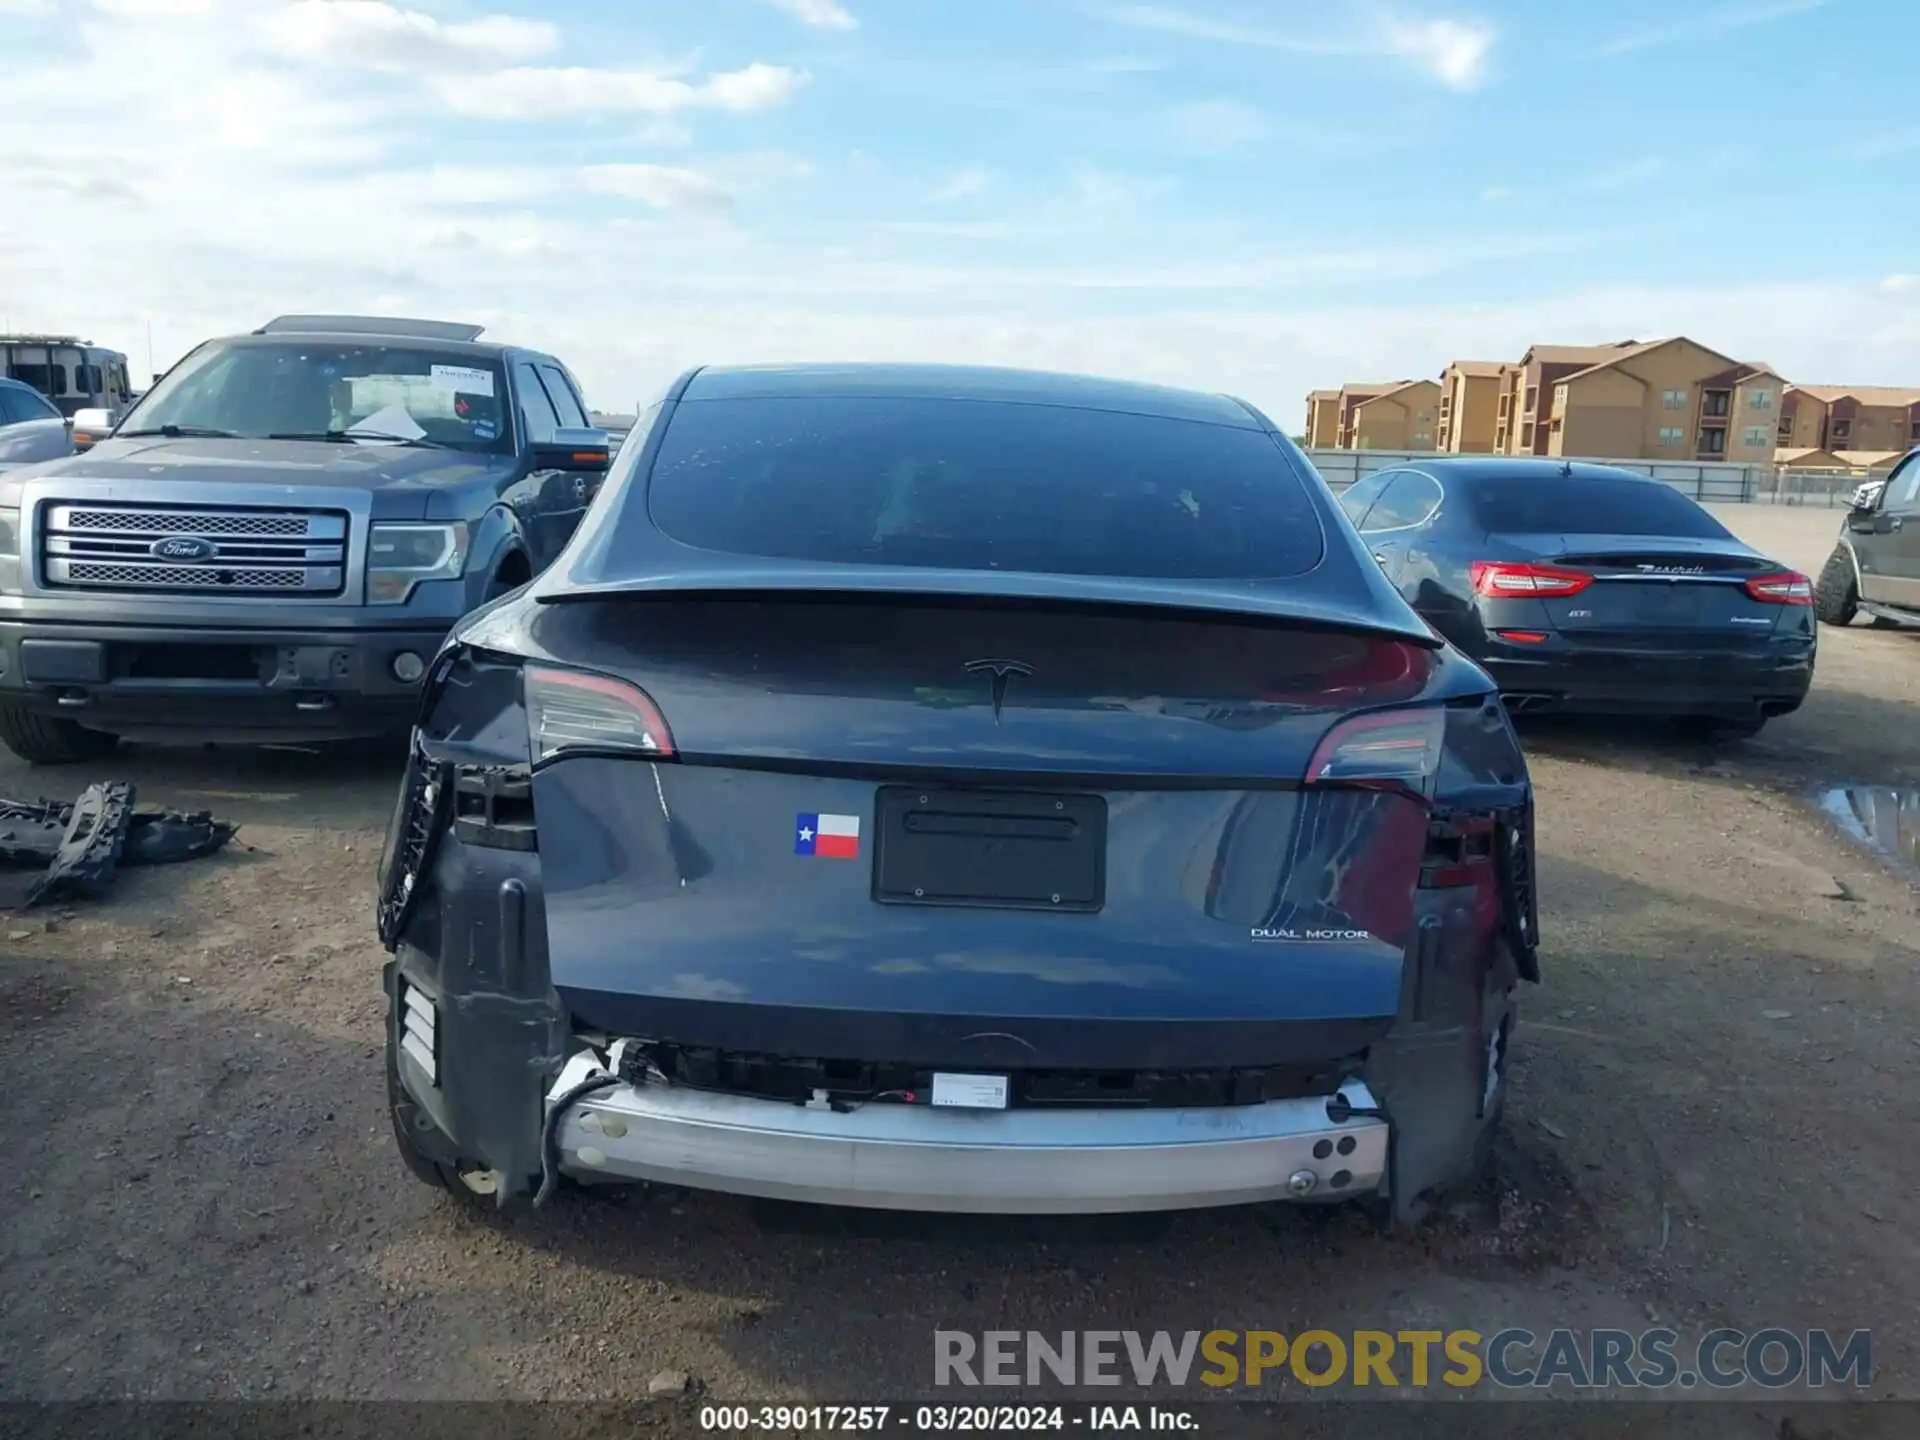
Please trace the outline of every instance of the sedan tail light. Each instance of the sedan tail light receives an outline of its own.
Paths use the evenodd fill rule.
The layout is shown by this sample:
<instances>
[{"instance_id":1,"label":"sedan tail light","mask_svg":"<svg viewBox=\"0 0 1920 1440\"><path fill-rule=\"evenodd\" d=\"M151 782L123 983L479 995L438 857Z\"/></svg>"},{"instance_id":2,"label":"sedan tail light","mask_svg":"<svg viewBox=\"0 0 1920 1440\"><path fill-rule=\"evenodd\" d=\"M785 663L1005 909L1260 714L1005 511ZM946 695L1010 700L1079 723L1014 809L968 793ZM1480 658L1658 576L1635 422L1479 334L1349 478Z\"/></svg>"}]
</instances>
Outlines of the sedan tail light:
<instances>
[{"instance_id":1,"label":"sedan tail light","mask_svg":"<svg viewBox=\"0 0 1920 1440\"><path fill-rule=\"evenodd\" d=\"M1446 718L1442 708L1425 708L1364 713L1337 723L1319 743L1308 765L1306 778L1308 785L1382 785L1408 789L1422 795L1431 794L1442 751Z\"/></svg>"},{"instance_id":2,"label":"sedan tail light","mask_svg":"<svg viewBox=\"0 0 1920 1440\"><path fill-rule=\"evenodd\" d=\"M1812 583L1806 575L1796 572L1787 571L1759 575L1748 578L1744 583L1744 589L1751 598L1759 602L1795 606L1810 606L1812 602Z\"/></svg>"},{"instance_id":3,"label":"sedan tail light","mask_svg":"<svg viewBox=\"0 0 1920 1440\"><path fill-rule=\"evenodd\" d=\"M1583 572L1542 565L1499 561L1475 561L1471 567L1472 586L1477 594L1490 598L1513 598L1570 596L1579 593L1592 584L1593 576Z\"/></svg>"},{"instance_id":4,"label":"sedan tail light","mask_svg":"<svg viewBox=\"0 0 1920 1440\"><path fill-rule=\"evenodd\" d=\"M617 754L667 760L676 754L673 739L661 712L650 696L636 686L608 675L530 664L524 672L531 761L536 766L565 754Z\"/></svg>"}]
</instances>

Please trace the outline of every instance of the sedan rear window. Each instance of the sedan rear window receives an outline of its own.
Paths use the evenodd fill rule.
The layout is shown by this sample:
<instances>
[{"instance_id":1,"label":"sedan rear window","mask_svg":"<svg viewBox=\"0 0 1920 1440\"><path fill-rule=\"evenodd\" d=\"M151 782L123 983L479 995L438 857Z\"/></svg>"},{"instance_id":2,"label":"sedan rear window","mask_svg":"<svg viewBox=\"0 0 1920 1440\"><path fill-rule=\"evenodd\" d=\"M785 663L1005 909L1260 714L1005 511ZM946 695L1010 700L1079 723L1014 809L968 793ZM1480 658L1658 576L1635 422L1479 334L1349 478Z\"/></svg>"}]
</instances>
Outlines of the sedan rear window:
<instances>
[{"instance_id":1,"label":"sedan rear window","mask_svg":"<svg viewBox=\"0 0 1920 1440\"><path fill-rule=\"evenodd\" d=\"M695 547L744 555L840 563L1175 579L1280 577L1313 569L1324 546L1317 515L1303 484L1271 437L1255 429L1052 405L893 397L771 397L681 402L667 425L652 473L648 502L654 523L670 537Z\"/></svg>"},{"instance_id":2,"label":"sedan rear window","mask_svg":"<svg viewBox=\"0 0 1920 1440\"><path fill-rule=\"evenodd\" d=\"M1491 533L1535 533L1544 532L1730 539L1730 532L1694 502L1667 485L1644 480L1587 475L1533 474L1506 476L1482 475L1469 482L1475 509L1484 527Z\"/></svg>"}]
</instances>

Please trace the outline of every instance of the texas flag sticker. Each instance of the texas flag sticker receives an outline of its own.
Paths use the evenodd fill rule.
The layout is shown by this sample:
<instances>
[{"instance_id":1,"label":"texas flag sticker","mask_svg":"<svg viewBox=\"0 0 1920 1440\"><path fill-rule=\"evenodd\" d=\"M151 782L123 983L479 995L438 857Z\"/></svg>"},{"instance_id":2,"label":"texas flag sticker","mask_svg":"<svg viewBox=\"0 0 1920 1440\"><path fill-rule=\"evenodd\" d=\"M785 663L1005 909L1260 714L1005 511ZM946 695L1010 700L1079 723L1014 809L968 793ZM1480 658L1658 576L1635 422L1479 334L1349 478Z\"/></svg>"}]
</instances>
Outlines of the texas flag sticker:
<instances>
[{"instance_id":1,"label":"texas flag sticker","mask_svg":"<svg viewBox=\"0 0 1920 1440\"><path fill-rule=\"evenodd\" d=\"M851 815L802 813L796 817L794 854L799 855L848 859L857 858L859 853L859 818Z\"/></svg>"}]
</instances>

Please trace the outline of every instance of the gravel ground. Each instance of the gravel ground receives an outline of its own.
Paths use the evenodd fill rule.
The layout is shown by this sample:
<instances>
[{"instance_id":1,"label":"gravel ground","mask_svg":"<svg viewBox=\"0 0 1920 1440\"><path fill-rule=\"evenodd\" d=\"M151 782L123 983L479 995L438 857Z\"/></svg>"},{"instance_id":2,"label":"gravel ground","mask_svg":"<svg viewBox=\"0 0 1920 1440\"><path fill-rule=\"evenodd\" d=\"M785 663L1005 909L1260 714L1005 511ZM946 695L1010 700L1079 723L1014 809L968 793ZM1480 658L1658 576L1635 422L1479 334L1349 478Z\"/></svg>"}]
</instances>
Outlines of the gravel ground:
<instances>
[{"instance_id":1,"label":"gravel ground","mask_svg":"<svg viewBox=\"0 0 1920 1440\"><path fill-rule=\"evenodd\" d=\"M117 763L147 801L213 809L242 823L249 848L176 869L125 873L110 897L59 920L0 916L0 1214L0 1398L642 1399L659 1371L683 1372L706 1397L844 1400L926 1392L934 1329L1478 1328L1625 1325L1873 1328L1879 1393L1920 1396L1920 1244L1920 1013L1913 892L1906 878L1832 830L1808 797L1835 782L1920 783L1910 721L1920 692L1920 633L1825 631L1814 698L1757 740L1709 751L1624 727L1537 727L1526 732L1539 791L1546 985L1526 995L1500 1197L1461 1208L1412 1235L1379 1236L1346 1215L1315 1223L1282 1208L1107 1222L967 1222L780 1210L698 1193L609 1201L568 1196L540 1215L505 1223L421 1187L397 1163L384 1116L371 877L398 770L395 757L131 750ZM1838 512L1728 507L1729 523L1788 562L1813 571L1830 546ZM0 795L76 789L71 775L8 763L0 766ZM1722 1406L1726 1434L1786 1434Z\"/></svg>"}]
</instances>

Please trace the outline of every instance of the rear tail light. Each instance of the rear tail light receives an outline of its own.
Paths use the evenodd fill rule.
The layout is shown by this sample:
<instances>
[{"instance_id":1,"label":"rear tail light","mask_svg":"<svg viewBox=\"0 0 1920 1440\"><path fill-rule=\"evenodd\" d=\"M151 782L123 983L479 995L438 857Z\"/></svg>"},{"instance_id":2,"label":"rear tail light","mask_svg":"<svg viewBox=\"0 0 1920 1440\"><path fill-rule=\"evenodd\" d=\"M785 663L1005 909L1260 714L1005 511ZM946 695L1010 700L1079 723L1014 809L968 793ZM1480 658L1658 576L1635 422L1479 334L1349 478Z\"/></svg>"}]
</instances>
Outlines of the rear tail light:
<instances>
[{"instance_id":1,"label":"rear tail light","mask_svg":"<svg viewBox=\"0 0 1920 1440\"><path fill-rule=\"evenodd\" d=\"M645 692L627 682L599 674L530 664L524 672L531 761L536 766L561 755L594 753L642 756L654 759L669 759L676 753L671 734L657 706Z\"/></svg>"},{"instance_id":2,"label":"rear tail light","mask_svg":"<svg viewBox=\"0 0 1920 1440\"><path fill-rule=\"evenodd\" d=\"M1744 583L1744 589L1751 598L1759 602L1795 606L1809 606L1812 602L1812 583L1806 575L1796 572L1777 572L1750 577Z\"/></svg>"},{"instance_id":3,"label":"rear tail light","mask_svg":"<svg viewBox=\"0 0 1920 1440\"><path fill-rule=\"evenodd\" d=\"M1308 785L1364 785L1402 787L1423 795L1431 795L1443 745L1446 713L1438 707L1368 713L1349 718L1334 726L1316 748L1305 775Z\"/></svg>"},{"instance_id":4,"label":"rear tail light","mask_svg":"<svg viewBox=\"0 0 1920 1440\"><path fill-rule=\"evenodd\" d=\"M1593 577L1588 573L1549 566L1497 561L1475 561L1471 567L1472 586L1477 594L1490 598L1514 598L1572 596L1592 585Z\"/></svg>"}]
</instances>

